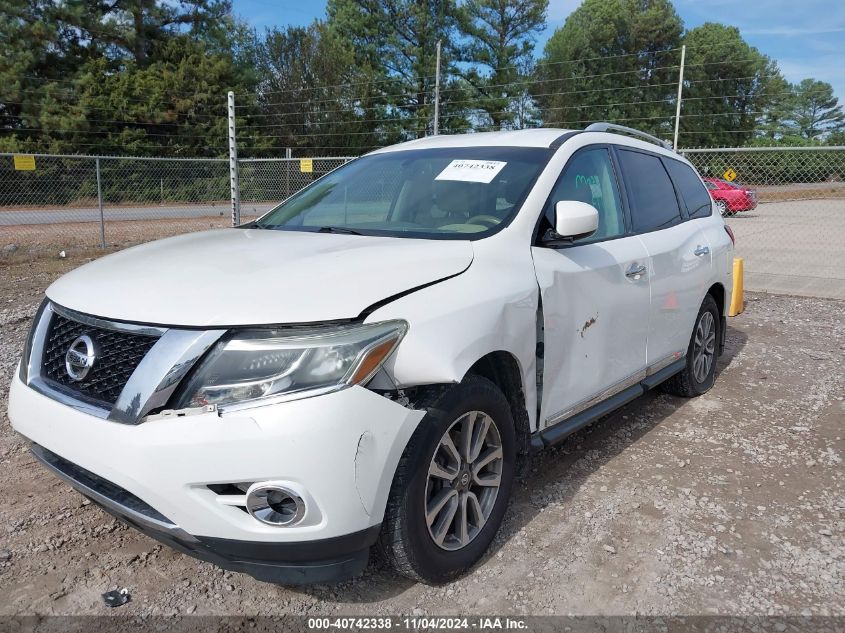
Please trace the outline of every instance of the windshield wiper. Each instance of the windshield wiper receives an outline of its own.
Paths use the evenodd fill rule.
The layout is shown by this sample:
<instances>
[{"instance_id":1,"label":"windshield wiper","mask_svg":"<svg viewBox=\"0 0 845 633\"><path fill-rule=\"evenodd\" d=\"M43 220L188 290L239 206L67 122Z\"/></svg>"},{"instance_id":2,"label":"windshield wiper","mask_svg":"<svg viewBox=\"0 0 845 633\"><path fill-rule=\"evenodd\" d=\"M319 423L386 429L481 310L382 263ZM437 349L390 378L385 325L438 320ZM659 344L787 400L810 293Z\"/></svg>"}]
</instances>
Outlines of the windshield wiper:
<instances>
[{"instance_id":1,"label":"windshield wiper","mask_svg":"<svg viewBox=\"0 0 845 633\"><path fill-rule=\"evenodd\" d=\"M344 227L326 226L322 226L315 232L322 233L334 233L339 234L358 235L362 235L361 233L353 229L348 228Z\"/></svg>"}]
</instances>

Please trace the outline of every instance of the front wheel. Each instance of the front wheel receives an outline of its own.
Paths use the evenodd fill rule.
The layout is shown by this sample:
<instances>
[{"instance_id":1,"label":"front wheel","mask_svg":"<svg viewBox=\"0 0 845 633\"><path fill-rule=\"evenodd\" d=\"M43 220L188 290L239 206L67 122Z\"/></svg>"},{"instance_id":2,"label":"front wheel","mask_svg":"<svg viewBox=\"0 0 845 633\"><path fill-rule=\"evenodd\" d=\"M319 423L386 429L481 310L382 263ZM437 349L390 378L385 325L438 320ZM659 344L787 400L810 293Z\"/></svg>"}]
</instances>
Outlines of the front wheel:
<instances>
[{"instance_id":1,"label":"front wheel","mask_svg":"<svg viewBox=\"0 0 845 633\"><path fill-rule=\"evenodd\" d=\"M398 572L415 580L430 583L442 583L457 577L478 561L489 546L500 526L507 506L515 471L516 445L514 423L507 399L493 383L481 377L469 376L460 384L450 389L432 403L426 403L428 411L412 437L401 459L391 488L379 543L380 551Z\"/></svg>"},{"instance_id":2,"label":"front wheel","mask_svg":"<svg viewBox=\"0 0 845 633\"><path fill-rule=\"evenodd\" d=\"M665 390L673 394L684 397L692 397L700 395L708 391L714 385L718 343L721 334L720 330L721 324L718 308L712 296L708 294L705 298L698 313L686 356L686 364L684 370L674 376L664 383Z\"/></svg>"},{"instance_id":3,"label":"front wheel","mask_svg":"<svg viewBox=\"0 0 845 633\"><path fill-rule=\"evenodd\" d=\"M716 205L722 217L730 217L735 214L729 210L727 202L723 200L717 200Z\"/></svg>"}]
</instances>

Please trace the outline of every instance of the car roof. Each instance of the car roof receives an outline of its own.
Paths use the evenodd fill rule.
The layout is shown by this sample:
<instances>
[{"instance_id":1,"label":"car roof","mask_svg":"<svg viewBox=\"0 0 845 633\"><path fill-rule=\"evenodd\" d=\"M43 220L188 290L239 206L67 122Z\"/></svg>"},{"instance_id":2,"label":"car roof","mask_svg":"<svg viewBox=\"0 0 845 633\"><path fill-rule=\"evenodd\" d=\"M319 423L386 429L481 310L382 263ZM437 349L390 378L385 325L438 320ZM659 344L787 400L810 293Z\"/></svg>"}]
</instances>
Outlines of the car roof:
<instances>
[{"instance_id":1,"label":"car roof","mask_svg":"<svg viewBox=\"0 0 845 633\"><path fill-rule=\"evenodd\" d=\"M377 149L369 154L378 154L420 149L443 148L490 147L529 147L557 149L561 142L575 136L588 135L596 137L596 143L607 143L641 149L664 155L684 162L688 162L683 156L653 143L613 132L578 130L555 128L529 128L531 129L429 136Z\"/></svg>"},{"instance_id":2,"label":"car roof","mask_svg":"<svg viewBox=\"0 0 845 633\"><path fill-rule=\"evenodd\" d=\"M463 147L481 147L485 146L500 147L504 146L548 148L562 136L574 130L551 128L532 128L530 129L489 132L484 132L430 136L409 141L375 150L372 154L417 149Z\"/></svg>"}]
</instances>

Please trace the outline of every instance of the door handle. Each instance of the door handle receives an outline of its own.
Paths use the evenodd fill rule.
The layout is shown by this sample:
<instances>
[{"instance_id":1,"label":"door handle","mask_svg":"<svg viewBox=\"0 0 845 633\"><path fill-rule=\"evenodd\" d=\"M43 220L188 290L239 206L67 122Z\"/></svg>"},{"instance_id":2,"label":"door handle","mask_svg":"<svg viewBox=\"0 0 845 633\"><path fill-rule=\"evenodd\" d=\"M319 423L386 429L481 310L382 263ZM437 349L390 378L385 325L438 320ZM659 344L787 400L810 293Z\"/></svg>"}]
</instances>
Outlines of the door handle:
<instances>
[{"instance_id":1,"label":"door handle","mask_svg":"<svg viewBox=\"0 0 845 633\"><path fill-rule=\"evenodd\" d=\"M629 266L625 273L626 277L634 279L639 279L646 271L646 266L635 262Z\"/></svg>"},{"instance_id":2,"label":"door handle","mask_svg":"<svg viewBox=\"0 0 845 633\"><path fill-rule=\"evenodd\" d=\"M704 246L698 245L700 246L697 246L694 252L695 257L696 256L702 256L707 255L711 252L708 246Z\"/></svg>"}]
</instances>

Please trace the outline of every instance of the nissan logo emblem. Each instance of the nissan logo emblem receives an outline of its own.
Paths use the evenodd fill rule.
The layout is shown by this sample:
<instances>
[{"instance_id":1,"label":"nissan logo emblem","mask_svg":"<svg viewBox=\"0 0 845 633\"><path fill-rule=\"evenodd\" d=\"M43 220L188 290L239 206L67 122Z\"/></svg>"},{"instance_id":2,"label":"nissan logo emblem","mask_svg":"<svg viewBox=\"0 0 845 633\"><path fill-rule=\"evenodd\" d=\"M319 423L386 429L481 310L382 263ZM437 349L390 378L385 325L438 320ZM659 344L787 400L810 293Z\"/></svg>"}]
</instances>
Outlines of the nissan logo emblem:
<instances>
[{"instance_id":1,"label":"nissan logo emblem","mask_svg":"<svg viewBox=\"0 0 845 633\"><path fill-rule=\"evenodd\" d=\"M74 381L81 381L87 376L94 364L96 357L94 342L89 335L81 335L73 341L66 353L65 358L65 365L66 371L70 379Z\"/></svg>"}]
</instances>

